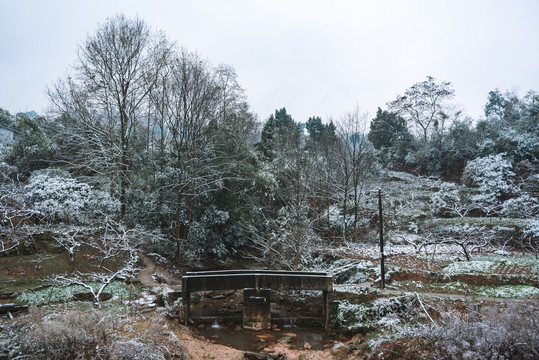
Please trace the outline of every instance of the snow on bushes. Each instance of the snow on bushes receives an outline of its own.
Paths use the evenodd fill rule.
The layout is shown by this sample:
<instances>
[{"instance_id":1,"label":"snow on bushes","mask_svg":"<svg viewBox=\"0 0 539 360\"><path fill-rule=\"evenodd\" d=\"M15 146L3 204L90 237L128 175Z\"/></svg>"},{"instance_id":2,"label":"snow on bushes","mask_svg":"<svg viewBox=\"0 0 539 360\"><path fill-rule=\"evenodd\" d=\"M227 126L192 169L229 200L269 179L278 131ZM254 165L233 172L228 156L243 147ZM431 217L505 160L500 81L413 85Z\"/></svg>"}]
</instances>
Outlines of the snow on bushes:
<instances>
[{"instance_id":1,"label":"snow on bushes","mask_svg":"<svg viewBox=\"0 0 539 360\"><path fill-rule=\"evenodd\" d=\"M512 193L514 189L512 178L515 174L512 170L512 165L510 161L504 158L505 153L477 158L468 162L464 170L462 178L463 182L469 185L477 187L479 192L471 197L472 201L485 204L498 204L502 195Z\"/></svg>"},{"instance_id":2,"label":"snow on bushes","mask_svg":"<svg viewBox=\"0 0 539 360\"><path fill-rule=\"evenodd\" d=\"M90 185L72 178L66 173L56 170L49 170L45 171L37 171L32 174L28 184L25 188L27 200L31 203L34 209L39 212L47 219L71 222L84 222L88 216L114 212L118 209L118 203L109 197L107 193L97 190L92 189Z\"/></svg>"},{"instance_id":3,"label":"snow on bushes","mask_svg":"<svg viewBox=\"0 0 539 360\"><path fill-rule=\"evenodd\" d=\"M502 212L503 215L509 217L527 218L535 216L539 213L539 202L537 199L526 194L519 197L510 199L503 203Z\"/></svg>"},{"instance_id":4,"label":"snow on bushes","mask_svg":"<svg viewBox=\"0 0 539 360\"><path fill-rule=\"evenodd\" d=\"M535 302L517 303L509 305L504 309L500 309L499 305L489 307L476 311L470 307L469 311L461 312L449 312L441 314L441 319L435 324L428 324L417 330L415 335L422 337L430 351L430 358L445 360L470 359L496 359L500 360L519 359L537 359L539 355L539 337L537 331L537 326L539 319L539 310Z\"/></svg>"},{"instance_id":5,"label":"snow on bushes","mask_svg":"<svg viewBox=\"0 0 539 360\"><path fill-rule=\"evenodd\" d=\"M452 216L456 215L463 218L472 208L472 206L463 194L463 188L453 183L447 182L443 182L440 187L440 190L431 195L430 204L432 210L435 215L444 216Z\"/></svg>"},{"instance_id":6,"label":"snow on bushes","mask_svg":"<svg viewBox=\"0 0 539 360\"><path fill-rule=\"evenodd\" d=\"M397 330L404 325L415 315L415 312L411 311L414 306L416 300L413 295L407 295L398 297L384 298L379 299L369 304L354 304L346 300L341 301L339 304L336 318L340 326L350 331L358 331L371 329L381 327L390 330Z\"/></svg>"}]
</instances>

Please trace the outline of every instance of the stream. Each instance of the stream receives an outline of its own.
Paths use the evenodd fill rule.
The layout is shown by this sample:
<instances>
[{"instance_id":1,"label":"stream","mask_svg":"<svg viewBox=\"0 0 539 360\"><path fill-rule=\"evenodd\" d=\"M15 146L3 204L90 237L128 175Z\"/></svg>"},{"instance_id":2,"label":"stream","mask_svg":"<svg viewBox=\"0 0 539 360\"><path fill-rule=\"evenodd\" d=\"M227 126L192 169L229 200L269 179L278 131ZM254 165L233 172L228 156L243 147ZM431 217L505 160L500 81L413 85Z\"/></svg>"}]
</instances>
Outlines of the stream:
<instances>
[{"instance_id":1,"label":"stream","mask_svg":"<svg viewBox=\"0 0 539 360\"><path fill-rule=\"evenodd\" d=\"M215 323L210 327L203 328L197 330L198 334L215 343L225 345L240 350L257 352L268 346L272 345L278 342L285 342L297 348L308 348L316 350L323 348L325 344L329 344L332 339L324 329L318 328L303 328L292 326L283 326L280 331L274 330L263 330L255 331L222 327Z\"/></svg>"}]
</instances>

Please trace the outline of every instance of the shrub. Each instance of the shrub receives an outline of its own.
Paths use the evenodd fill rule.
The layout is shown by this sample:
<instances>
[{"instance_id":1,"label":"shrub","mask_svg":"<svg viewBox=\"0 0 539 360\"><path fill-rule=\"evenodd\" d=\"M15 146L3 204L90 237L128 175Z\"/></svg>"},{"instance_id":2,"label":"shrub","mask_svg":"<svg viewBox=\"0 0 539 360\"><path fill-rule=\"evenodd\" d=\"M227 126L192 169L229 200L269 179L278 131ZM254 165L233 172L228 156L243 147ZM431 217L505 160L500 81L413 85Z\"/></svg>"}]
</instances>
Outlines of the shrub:
<instances>
[{"instance_id":1,"label":"shrub","mask_svg":"<svg viewBox=\"0 0 539 360\"><path fill-rule=\"evenodd\" d=\"M111 199L106 193L92 189L90 185L70 178L68 174L55 170L33 172L28 184L25 188L26 192L26 197L33 206L35 210L39 211L44 217L50 220L70 221L83 222L88 216L106 213L110 213L116 211L118 207L117 202Z\"/></svg>"},{"instance_id":2,"label":"shrub","mask_svg":"<svg viewBox=\"0 0 539 360\"><path fill-rule=\"evenodd\" d=\"M44 310L31 308L29 314L20 317L15 321L3 325L0 330L7 335L7 342L1 342L0 351L9 352L9 359L55 360L74 359L145 360L184 359L188 358L187 352L176 336L171 331L168 337L158 323L143 327L142 332L134 331L130 324L133 319L128 320L118 315L101 311L76 311L72 310L47 314ZM127 331L131 334L125 337L124 333L128 327L133 330Z\"/></svg>"},{"instance_id":3,"label":"shrub","mask_svg":"<svg viewBox=\"0 0 539 360\"><path fill-rule=\"evenodd\" d=\"M138 339L132 339L128 341L119 341L115 343L112 352L111 358L115 360L165 360L164 355L158 350L151 346L155 346L152 341L147 341L143 342Z\"/></svg>"},{"instance_id":4,"label":"shrub","mask_svg":"<svg viewBox=\"0 0 539 360\"><path fill-rule=\"evenodd\" d=\"M379 327L391 330L395 330L405 324L409 323L416 314L414 310L415 300L414 296L399 296L401 297L383 298L376 300L370 304L353 304L346 300L340 302L336 318L341 327L350 331L362 331Z\"/></svg>"},{"instance_id":5,"label":"shrub","mask_svg":"<svg viewBox=\"0 0 539 360\"><path fill-rule=\"evenodd\" d=\"M84 312L73 311L57 315L53 314L45 316L35 309L30 318L25 318L26 322L18 332L15 341L18 355L26 355L22 358L39 359L60 359L108 358L110 345L114 339L114 333L117 329L118 319L100 312Z\"/></svg>"},{"instance_id":6,"label":"shrub","mask_svg":"<svg viewBox=\"0 0 539 360\"><path fill-rule=\"evenodd\" d=\"M512 163L504 158L505 153L492 155L486 157L478 158L468 162L465 169L462 178L463 182L468 185L478 187L479 193L471 198L472 201L481 203L492 204L498 203L503 196L513 192L514 188L512 180L514 173L512 170Z\"/></svg>"},{"instance_id":7,"label":"shrub","mask_svg":"<svg viewBox=\"0 0 539 360\"><path fill-rule=\"evenodd\" d=\"M517 198L513 198L508 200L503 203L502 214L509 217L531 218L539 213L539 201L535 198L525 194Z\"/></svg>"},{"instance_id":8,"label":"shrub","mask_svg":"<svg viewBox=\"0 0 539 360\"><path fill-rule=\"evenodd\" d=\"M511 305L502 311L499 307L491 307L480 313L475 311L464 314L446 314L441 325L426 325L418 333L427 341L427 345L432 351L432 358L443 360L455 359L496 359L500 360L507 359L539 359L539 335L536 330L539 319L539 309L536 303L530 302L525 304Z\"/></svg>"}]
</instances>

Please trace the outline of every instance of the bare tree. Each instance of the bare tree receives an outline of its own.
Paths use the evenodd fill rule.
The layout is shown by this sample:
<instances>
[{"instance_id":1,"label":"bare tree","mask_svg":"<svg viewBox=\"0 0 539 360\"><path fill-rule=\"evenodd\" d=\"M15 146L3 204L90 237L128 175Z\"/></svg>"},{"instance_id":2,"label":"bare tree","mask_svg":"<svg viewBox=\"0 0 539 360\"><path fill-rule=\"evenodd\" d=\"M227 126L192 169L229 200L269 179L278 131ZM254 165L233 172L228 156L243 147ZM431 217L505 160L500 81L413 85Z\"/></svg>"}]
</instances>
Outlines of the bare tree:
<instances>
[{"instance_id":1,"label":"bare tree","mask_svg":"<svg viewBox=\"0 0 539 360\"><path fill-rule=\"evenodd\" d=\"M105 289L115 280L120 279L125 279L134 276L138 270L137 264L138 260L138 251L140 243L139 238L146 234L139 229L135 228L129 230L113 221L107 220L104 234L96 241L90 237L86 238L75 239L76 231L73 235L66 233L67 244L71 244L73 249L79 246L88 246L94 248L99 252L100 258L99 268L107 271L88 273L75 272L69 275L56 275L50 279L53 283L63 286L80 285L89 291L92 295L94 299L94 305L99 307L101 296ZM114 270L110 270L103 265L105 261L114 258L120 265ZM96 282L101 283L97 287L91 283Z\"/></svg>"},{"instance_id":2,"label":"bare tree","mask_svg":"<svg viewBox=\"0 0 539 360\"><path fill-rule=\"evenodd\" d=\"M219 105L219 120L223 122L230 116L242 110L239 107L245 102L245 96L244 91L239 84L237 80L237 75L235 70L231 65L222 64L217 66L215 70L216 76L215 80L218 87Z\"/></svg>"},{"instance_id":3,"label":"bare tree","mask_svg":"<svg viewBox=\"0 0 539 360\"><path fill-rule=\"evenodd\" d=\"M425 142L428 140L428 136L429 130L433 124L444 121L447 117L444 110L444 101L451 99L454 95L454 90L450 82L442 82L438 84L433 77L427 75L427 80L413 85L405 91L404 95L400 95L393 101L388 103L388 108L406 119L413 125L418 128Z\"/></svg>"},{"instance_id":4,"label":"bare tree","mask_svg":"<svg viewBox=\"0 0 539 360\"><path fill-rule=\"evenodd\" d=\"M78 248L82 245L82 240L75 237L80 233L80 229L72 231L63 231L59 236L55 236L54 238L56 242L60 247L66 251L68 263L72 266L72 269L74 269L75 263L75 253Z\"/></svg>"},{"instance_id":5,"label":"bare tree","mask_svg":"<svg viewBox=\"0 0 539 360\"><path fill-rule=\"evenodd\" d=\"M349 230L348 228L349 214L352 211L352 228L356 228L359 218L360 200L365 190L365 186L368 179L373 173L375 169L375 165L374 150L371 143L367 139L366 135L369 123L367 114L362 114L357 106L353 111L345 115L337 125L339 140L338 146L340 170L340 197L342 202L343 216L343 238L345 241Z\"/></svg>"},{"instance_id":6,"label":"bare tree","mask_svg":"<svg viewBox=\"0 0 539 360\"><path fill-rule=\"evenodd\" d=\"M130 253L141 245L138 239L144 233L138 228L128 228L110 219L107 219L104 228L104 233L94 239L84 241L85 245L90 247L97 251L99 260L99 268L111 273L114 272L104 266L105 261L117 258L122 258L128 255L131 256Z\"/></svg>"},{"instance_id":7,"label":"bare tree","mask_svg":"<svg viewBox=\"0 0 539 360\"><path fill-rule=\"evenodd\" d=\"M172 69L168 79L163 79L163 88L156 106L160 110L160 114L170 135L170 150L175 160L173 166L177 175L177 180L174 190L176 194L175 235L177 245L175 256L178 260L181 252L182 240L187 240L190 224L193 219L194 201L201 186L205 185L209 179L204 176L201 157L202 153L209 143L204 130L210 120L216 117L218 102L218 88L215 83L213 74L208 64L201 59L195 54L182 49L171 65Z\"/></svg>"},{"instance_id":8,"label":"bare tree","mask_svg":"<svg viewBox=\"0 0 539 360\"><path fill-rule=\"evenodd\" d=\"M141 19L127 19L123 14L109 19L79 47L77 61L74 67L74 76L61 81L53 88L47 91L57 113L64 116L68 131L76 130L70 145L84 139L78 147L80 157L89 160L83 163L93 170L103 171L109 174L111 185L111 196L115 193L115 183L119 183L119 197L121 205L121 216L125 215L127 203L126 192L130 182L130 174L132 167L132 143L138 123L145 114L145 102L150 91L157 81L159 71L165 66L168 49L165 41L157 42L157 47L147 26Z\"/></svg>"},{"instance_id":9,"label":"bare tree","mask_svg":"<svg viewBox=\"0 0 539 360\"><path fill-rule=\"evenodd\" d=\"M83 273L77 272L71 275L72 276L57 275L50 279L54 284L58 284L62 286L67 286L78 285L83 287L89 291L92 294L94 306L99 307L102 294L107 287L115 280L128 278L134 276L138 269L135 263L139 260L135 250L129 254L130 258L123 267L114 272L106 273ZM91 284L93 282L99 282L100 284L97 288Z\"/></svg>"},{"instance_id":10,"label":"bare tree","mask_svg":"<svg viewBox=\"0 0 539 360\"><path fill-rule=\"evenodd\" d=\"M19 233L21 229L25 227L26 222L39 214L34 210L28 207L23 200L23 196L20 192L19 188L14 181L8 180L8 183L0 186L0 254L7 254L17 250L21 243L19 239ZM26 234L30 235L29 230Z\"/></svg>"}]
</instances>

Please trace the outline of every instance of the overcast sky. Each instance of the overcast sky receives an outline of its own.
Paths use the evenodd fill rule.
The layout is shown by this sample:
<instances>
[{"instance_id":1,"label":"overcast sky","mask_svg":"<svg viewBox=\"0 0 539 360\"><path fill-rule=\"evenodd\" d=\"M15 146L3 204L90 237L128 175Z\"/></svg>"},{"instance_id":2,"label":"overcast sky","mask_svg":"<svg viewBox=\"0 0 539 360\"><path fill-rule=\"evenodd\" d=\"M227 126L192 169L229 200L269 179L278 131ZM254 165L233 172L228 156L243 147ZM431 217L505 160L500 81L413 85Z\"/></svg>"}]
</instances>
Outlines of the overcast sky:
<instances>
[{"instance_id":1,"label":"overcast sky","mask_svg":"<svg viewBox=\"0 0 539 360\"><path fill-rule=\"evenodd\" d=\"M122 13L144 19L151 28L163 30L169 39L199 54L214 64L225 63L234 66L254 112L264 121L277 108L285 107L295 120L303 122L313 115L338 118L357 105L372 116L378 107L385 108L387 103L413 84L425 80L427 75L452 83L456 93L454 101L471 117L478 118L482 112L489 90L517 90L521 97L530 89L539 91L539 0L523 0L378 1L220 0L210 1L190 0L164 1L64 0L0 0L0 107L13 113L33 110L43 114L48 103L44 93L45 87L64 75L74 61L77 46L109 17Z\"/></svg>"}]
</instances>

